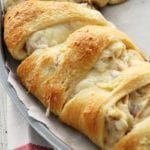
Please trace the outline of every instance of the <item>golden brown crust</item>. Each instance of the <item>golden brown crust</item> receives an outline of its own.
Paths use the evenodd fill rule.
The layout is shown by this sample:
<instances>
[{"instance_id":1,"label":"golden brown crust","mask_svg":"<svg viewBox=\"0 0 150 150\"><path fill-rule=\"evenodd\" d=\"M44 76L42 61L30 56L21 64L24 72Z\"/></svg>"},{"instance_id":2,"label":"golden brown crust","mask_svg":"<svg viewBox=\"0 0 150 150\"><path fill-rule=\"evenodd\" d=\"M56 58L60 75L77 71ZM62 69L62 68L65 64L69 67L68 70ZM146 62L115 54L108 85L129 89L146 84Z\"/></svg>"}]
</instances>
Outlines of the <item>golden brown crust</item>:
<instances>
[{"instance_id":1,"label":"golden brown crust","mask_svg":"<svg viewBox=\"0 0 150 150\"><path fill-rule=\"evenodd\" d=\"M67 124L70 125L75 128L82 132L86 135L95 143L100 146L102 146L104 142L103 140L104 130L103 131L104 125L104 120L103 115L104 117L103 105L107 100L107 95L104 95L107 93L103 93L100 89L96 88L95 89L91 88L92 89L87 89L83 90L72 98L65 106L60 116L60 119Z\"/></svg>"},{"instance_id":2,"label":"golden brown crust","mask_svg":"<svg viewBox=\"0 0 150 150\"><path fill-rule=\"evenodd\" d=\"M41 1L26 1L17 5L7 12L5 16L4 27L4 38L8 49L14 58L18 59L22 59L26 57L27 55L24 45L29 36L33 33L40 30L59 24L67 22L76 21L81 21L88 24L103 25L101 26L109 25L109 24L103 17L100 13L95 10L92 10L88 8L84 7L79 4L64 2Z\"/></svg>"},{"instance_id":3,"label":"golden brown crust","mask_svg":"<svg viewBox=\"0 0 150 150\"><path fill-rule=\"evenodd\" d=\"M100 38L105 37L103 38L107 38L111 42L114 40L112 39L118 38L126 44L127 48L136 49L138 48L133 44L133 42L127 37L128 36L118 30L113 28L107 27L96 26L92 25L93 26L88 25L90 26L87 26L83 28L78 30L79 31L74 34L78 34L78 33L82 35L85 31L85 33L89 33L89 34L98 36ZM83 32L82 34L80 33Z\"/></svg>"}]
</instances>

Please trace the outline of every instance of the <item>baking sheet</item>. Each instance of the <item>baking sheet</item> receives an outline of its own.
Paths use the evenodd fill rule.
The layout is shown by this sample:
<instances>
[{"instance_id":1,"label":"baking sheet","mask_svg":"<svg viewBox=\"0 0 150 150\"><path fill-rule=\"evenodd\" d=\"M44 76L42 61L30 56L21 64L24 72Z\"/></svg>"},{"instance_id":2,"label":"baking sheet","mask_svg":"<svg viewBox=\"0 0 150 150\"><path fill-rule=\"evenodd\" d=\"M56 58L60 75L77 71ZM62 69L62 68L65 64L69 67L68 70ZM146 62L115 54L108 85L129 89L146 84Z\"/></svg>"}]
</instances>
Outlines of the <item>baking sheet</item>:
<instances>
[{"instance_id":1,"label":"baking sheet","mask_svg":"<svg viewBox=\"0 0 150 150\"><path fill-rule=\"evenodd\" d=\"M65 150L69 149L86 150L94 150L99 149L95 145L90 142L86 137L75 130L63 124L52 114L48 119L45 115L45 110L39 102L38 104L36 99L28 93L25 90L19 82L15 74L15 69L19 62L14 61L6 51L4 52L5 48L3 44L1 49L3 61L0 58L0 69L1 73L0 74L1 78L6 90L9 94L14 103L15 103L28 122L51 144L57 149ZM149 47L150 43L150 8L149 10L150 4L150 0L130 0L125 3L119 5L113 6L108 6L102 10L101 10L104 15L108 20L113 22L116 26L129 35L129 36L146 54L148 58L150 55ZM17 87L18 95L23 102L24 104L19 100L14 90L6 81L8 76L8 72L6 68L4 68L4 63L7 59L7 65L11 71L9 75L9 81L12 85Z\"/></svg>"}]
</instances>

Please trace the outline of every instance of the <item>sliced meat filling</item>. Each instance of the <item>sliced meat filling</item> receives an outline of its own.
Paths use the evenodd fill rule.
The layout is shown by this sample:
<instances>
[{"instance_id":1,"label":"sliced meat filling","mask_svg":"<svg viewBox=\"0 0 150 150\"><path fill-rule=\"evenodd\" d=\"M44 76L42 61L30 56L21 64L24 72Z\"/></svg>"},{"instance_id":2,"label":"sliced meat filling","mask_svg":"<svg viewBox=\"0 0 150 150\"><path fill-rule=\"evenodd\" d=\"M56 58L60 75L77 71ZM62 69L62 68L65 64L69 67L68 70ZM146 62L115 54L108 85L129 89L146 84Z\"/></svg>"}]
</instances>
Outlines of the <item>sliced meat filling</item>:
<instances>
[{"instance_id":1,"label":"sliced meat filling","mask_svg":"<svg viewBox=\"0 0 150 150\"><path fill-rule=\"evenodd\" d=\"M137 118L139 122L140 121L144 118L149 116L150 114L150 85L148 85L131 93L119 101L108 109L107 108L105 120L106 127L106 131L105 144L109 147L113 146L119 139L125 135L131 130L133 126L137 121Z\"/></svg>"},{"instance_id":2,"label":"sliced meat filling","mask_svg":"<svg viewBox=\"0 0 150 150\"><path fill-rule=\"evenodd\" d=\"M129 100L130 104L129 102L129 108L132 115L137 118L141 118L141 119L146 117L150 115L150 85L148 85L144 87L143 88L136 91L130 94L129 96L130 102Z\"/></svg>"}]
</instances>

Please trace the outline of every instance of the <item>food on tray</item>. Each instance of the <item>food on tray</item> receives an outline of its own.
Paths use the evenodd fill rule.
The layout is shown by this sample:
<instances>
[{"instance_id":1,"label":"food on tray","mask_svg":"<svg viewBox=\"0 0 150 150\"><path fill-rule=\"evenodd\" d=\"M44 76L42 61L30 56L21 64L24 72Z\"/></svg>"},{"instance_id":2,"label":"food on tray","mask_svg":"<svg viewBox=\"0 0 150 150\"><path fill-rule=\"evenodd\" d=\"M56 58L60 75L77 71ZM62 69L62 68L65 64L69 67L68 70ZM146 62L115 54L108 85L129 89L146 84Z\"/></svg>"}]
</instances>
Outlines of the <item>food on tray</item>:
<instances>
[{"instance_id":1,"label":"food on tray","mask_svg":"<svg viewBox=\"0 0 150 150\"><path fill-rule=\"evenodd\" d=\"M95 10L88 8L83 5L73 3L63 2L39 1L27 1L20 4L15 7L15 8L8 11L5 16L4 26L5 26L4 32L4 36L5 42L9 51L14 58L19 60L23 59L32 53L36 49L51 47L64 42L69 35L71 33L77 29L89 24L93 25L110 26L114 26L105 20L101 13Z\"/></svg>"},{"instance_id":2,"label":"food on tray","mask_svg":"<svg viewBox=\"0 0 150 150\"><path fill-rule=\"evenodd\" d=\"M27 1L19 4L8 11L5 17L4 28L4 38L9 51L14 58L20 60L24 59L17 68L17 74L21 82L26 88L31 93L47 108L47 112L51 111L60 118L60 120L68 125L73 127L83 133L103 150L150 150L150 132L149 126L150 120L150 63L146 61L145 57L141 52L127 36L116 28L109 22L97 11L78 4L66 2L60 2Z\"/></svg>"}]
</instances>

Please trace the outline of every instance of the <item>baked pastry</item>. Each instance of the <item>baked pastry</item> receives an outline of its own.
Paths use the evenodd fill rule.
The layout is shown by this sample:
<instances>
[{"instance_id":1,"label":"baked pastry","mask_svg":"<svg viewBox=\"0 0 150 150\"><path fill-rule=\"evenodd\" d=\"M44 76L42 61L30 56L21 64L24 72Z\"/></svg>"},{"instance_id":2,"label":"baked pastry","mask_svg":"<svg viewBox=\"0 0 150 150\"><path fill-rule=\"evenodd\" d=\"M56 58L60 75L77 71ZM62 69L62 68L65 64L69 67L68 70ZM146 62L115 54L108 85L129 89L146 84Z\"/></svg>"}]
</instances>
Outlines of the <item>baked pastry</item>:
<instances>
[{"instance_id":1,"label":"baked pastry","mask_svg":"<svg viewBox=\"0 0 150 150\"><path fill-rule=\"evenodd\" d=\"M19 79L29 92L36 96L47 109L48 114L51 111L61 119L61 121L75 128L83 133L96 144L104 150L150 150L150 131L149 127L150 119L150 65L140 51L126 35L118 30L110 23L97 11L79 4L64 2L36 1L23 1L9 10L5 16L4 29L4 38L9 51L14 58L20 60L24 59L18 67L17 72ZM114 3L119 1L112 0L102 1L91 1L98 4L103 7L107 3Z\"/></svg>"},{"instance_id":2,"label":"baked pastry","mask_svg":"<svg viewBox=\"0 0 150 150\"><path fill-rule=\"evenodd\" d=\"M8 49L12 56L16 59L21 60L31 54L35 49L44 48L50 47L58 44L64 42L70 33L83 26L91 24L91 25L112 26L112 24L105 20L103 16L98 11L88 8L83 5L73 3L65 2L38 1L26 1L17 5L8 11L5 16L4 25L4 39Z\"/></svg>"},{"instance_id":3,"label":"baked pastry","mask_svg":"<svg viewBox=\"0 0 150 150\"><path fill-rule=\"evenodd\" d=\"M122 140L131 134L131 136L139 122L142 121L150 115L149 107L146 107L148 103L150 95L150 64L146 62L144 56L126 35L114 28L97 26L86 26L71 34L67 40L63 43L54 47L34 51L31 55L22 62L17 69L17 73L24 86L44 104L47 109L58 115L63 122L77 129L86 135L95 143L103 149L111 149L117 145L116 150L118 148Z\"/></svg>"},{"instance_id":4,"label":"baked pastry","mask_svg":"<svg viewBox=\"0 0 150 150\"><path fill-rule=\"evenodd\" d=\"M89 71L93 66L101 53L101 51L107 47L109 43L118 38L124 41L128 47L132 49L137 49L128 38L122 33L115 29L110 28L102 28L95 26L89 27L90 31L94 29L93 33L88 33L88 28L85 28L76 32L69 37L67 41L60 45L55 46L50 48L37 50L22 62L17 71L20 78L22 82L30 92L40 99L40 100L45 106L49 106L54 113L59 114L61 111L64 104L70 97L76 85L81 79L85 77ZM103 64L103 61L99 61L96 65L100 70L102 72L106 69L105 67L111 65L108 63ZM115 53L122 53L123 49L126 49L126 46L121 42L117 45L120 49L120 51ZM134 51L133 56L134 58L134 53L143 61L142 57ZM128 67L121 62L120 67ZM79 85L75 90L77 92L80 86ZM101 78L99 73L97 74L98 78ZM103 55L109 55L106 50L106 54ZM89 83L86 87L90 86ZM99 28L101 30L95 30ZM132 52L130 56L132 58ZM113 40L113 35L115 37ZM117 71L114 72L118 73Z\"/></svg>"},{"instance_id":5,"label":"baked pastry","mask_svg":"<svg viewBox=\"0 0 150 150\"><path fill-rule=\"evenodd\" d=\"M106 46L101 49L99 49L101 52L92 68L88 72L84 78L77 83L72 94L62 110L60 114L60 119L64 122L82 132L89 137L92 141L98 145L103 149L109 150L114 148L117 143L116 149L115 147L114 150L127 150L126 147L132 149L132 145L136 146L133 150L140 150L137 148L142 147L142 144L138 147L139 140L142 140L147 143L143 146L146 150L150 149L148 145L150 141L150 135L148 127L150 125L145 125L144 119L149 118L150 112L150 64L144 60L133 44L128 42L128 38L115 29L110 29L107 27L95 27L89 26L83 28L75 33L73 34L80 34L78 38L79 39L83 36L89 36L93 39L103 39ZM129 140L134 136L133 142ZM143 128L139 128L142 124ZM144 134L147 135L144 139Z\"/></svg>"},{"instance_id":6,"label":"baked pastry","mask_svg":"<svg viewBox=\"0 0 150 150\"><path fill-rule=\"evenodd\" d=\"M56 1L61 2L62 1L66 1L80 3L87 3L91 5L93 5L93 4L99 7L103 7L108 4L116 4L124 2L126 0L53 0ZM6 10L7 10L11 7L18 4L19 3L23 1L26 1L24 0L4 0L5 11ZM31 1L35 1L37 0L33 0ZM51 0L46 0L49 1Z\"/></svg>"}]
</instances>

